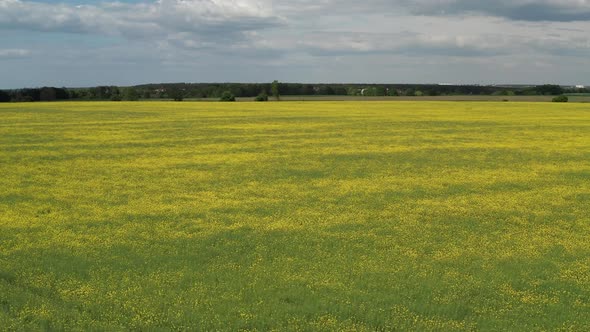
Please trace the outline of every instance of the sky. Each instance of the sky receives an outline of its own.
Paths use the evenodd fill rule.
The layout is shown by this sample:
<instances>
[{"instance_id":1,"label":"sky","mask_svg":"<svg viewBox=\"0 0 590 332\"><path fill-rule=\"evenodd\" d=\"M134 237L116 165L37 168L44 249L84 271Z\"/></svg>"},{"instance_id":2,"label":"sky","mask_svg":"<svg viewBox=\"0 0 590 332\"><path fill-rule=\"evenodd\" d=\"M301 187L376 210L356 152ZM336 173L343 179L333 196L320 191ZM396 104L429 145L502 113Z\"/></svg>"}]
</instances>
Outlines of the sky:
<instances>
[{"instance_id":1,"label":"sky","mask_svg":"<svg viewBox=\"0 0 590 332\"><path fill-rule=\"evenodd\" d=\"M590 84L590 0L263 0L164 0L102 1L80 0L0 0L0 88L55 86L76 87L102 85L128 85L165 82L264 82L343 83L563 84Z\"/></svg>"}]
</instances>

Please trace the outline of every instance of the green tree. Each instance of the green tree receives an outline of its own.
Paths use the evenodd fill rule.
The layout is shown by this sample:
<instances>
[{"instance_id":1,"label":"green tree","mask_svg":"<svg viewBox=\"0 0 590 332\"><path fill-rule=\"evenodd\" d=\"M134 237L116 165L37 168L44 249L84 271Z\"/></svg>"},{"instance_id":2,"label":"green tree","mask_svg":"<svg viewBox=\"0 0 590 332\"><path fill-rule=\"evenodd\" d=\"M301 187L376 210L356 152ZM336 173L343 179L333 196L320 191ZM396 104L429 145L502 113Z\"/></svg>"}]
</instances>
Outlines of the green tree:
<instances>
[{"instance_id":1,"label":"green tree","mask_svg":"<svg viewBox=\"0 0 590 332\"><path fill-rule=\"evenodd\" d=\"M167 89L167 93L169 97L173 99L175 101L183 101L184 97L184 91L181 89L177 87L171 87Z\"/></svg>"},{"instance_id":2,"label":"green tree","mask_svg":"<svg viewBox=\"0 0 590 332\"><path fill-rule=\"evenodd\" d=\"M361 90L361 94L364 96L377 96L377 88L375 87L369 87Z\"/></svg>"},{"instance_id":3,"label":"green tree","mask_svg":"<svg viewBox=\"0 0 590 332\"><path fill-rule=\"evenodd\" d=\"M40 101L55 101L56 99L56 92L54 88L50 87L42 87L40 91Z\"/></svg>"},{"instance_id":4,"label":"green tree","mask_svg":"<svg viewBox=\"0 0 590 332\"><path fill-rule=\"evenodd\" d=\"M545 84L546 85L536 86L534 89L536 90L537 94L544 95L560 95L564 93L564 90L559 85Z\"/></svg>"},{"instance_id":5,"label":"green tree","mask_svg":"<svg viewBox=\"0 0 590 332\"><path fill-rule=\"evenodd\" d=\"M334 90L331 86L327 85L322 85L319 89L319 95L333 95L335 94Z\"/></svg>"},{"instance_id":6,"label":"green tree","mask_svg":"<svg viewBox=\"0 0 590 332\"><path fill-rule=\"evenodd\" d=\"M404 90L404 95L407 96L415 96L415 90L411 88Z\"/></svg>"},{"instance_id":7,"label":"green tree","mask_svg":"<svg viewBox=\"0 0 590 332\"><path fill-rule=\"evenodd\" d=\"M277 101L280 100L279 87L279 82L276 80L274 80L271 84L271 92L273 96Z\"/></svg>"},{"instance_id":8,"label":"green tree","mask_svg":"<svg viewBox=\"0 0 590 332\"><path fill-rule=\"evenodd\" d=\"M235 101L235 96L229 91L224 91L221 96L220 101L227 102L231 102Z\"/></svg>"},{"instance_id":9,"label":"green tree","mask_svg":"<svg viewBox=\"0 0 590 332\"><path fill-rule=\"evenodd\" d=\"M349 87L347 90L347 95L353 96L357 96L360 95L360 89L356 87Z\"/></svg>"},{"instance_id":10,"label":"green tree","mask_svg":"<svg viewBox=\"0 0 590 332\"><path fill-rule=\"evenodd\" d=\"M122 99L122 97L120 89L117 87L115 87L110 90L110 100L113 101L121 101Z\"/></svg>"},{"instance_id":11,"label":"green tree","mask_svg":"<svg viewBox=\"0 0 590 332\"><path fill-rule=\"evenodd\" d=\"M128 87L123 90L123 99L129 101L135 101L139 100L139 94L135 88L133 87Z\"/></svg>"},{"instance_id":12,"label":"green tree","mask_svg":"<svg viewBox=\"0 0 590 332\"><path fill-rule=\"evenodd\" d=\"M0 102L9 102L10 100L10 96L7 92L0 90Z\"/></svg>"},{"instance_id":13,"label":"green tree","mask_svg":"<svg viewBox=\"0 0 590 332\"><path fill-rule=\"evenodd\" d=\"M268 96L266 92L266 91L263 90L257 97L256 95L255 101L262 102L268 101Z\"/></svg>"}]
</instances>

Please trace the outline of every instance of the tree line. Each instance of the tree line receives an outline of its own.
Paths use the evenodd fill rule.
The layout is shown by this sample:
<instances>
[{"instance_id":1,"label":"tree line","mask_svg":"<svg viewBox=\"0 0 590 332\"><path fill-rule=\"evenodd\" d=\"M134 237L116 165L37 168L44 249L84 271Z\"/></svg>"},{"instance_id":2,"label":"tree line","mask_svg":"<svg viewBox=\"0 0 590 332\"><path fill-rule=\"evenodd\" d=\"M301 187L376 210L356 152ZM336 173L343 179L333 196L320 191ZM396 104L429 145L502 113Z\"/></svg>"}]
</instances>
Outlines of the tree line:
<instances>
[{"instance_id":1,"label":"tree line","mask_svg":"<svg viewBox=\"0 0 590 332\"><path fill-rule=\"evenodd\" d=\"M148 99L170 99L179 101L189 98L220 98L228 93L236 97L255 97L263 100L267 95L302 96L423 96L468 95L558 95L566 93L590 93L590 89L568 88L557 85L517 86L446 85L426 84L322 84L280 83L276 81L271 83L168 83L139 85L130 87L102 86L83 88L64 88L48 87L5 90L0 90L0 102L23 102L69 100L110 100L114 101Z\"/></svg>"}]
</instances>

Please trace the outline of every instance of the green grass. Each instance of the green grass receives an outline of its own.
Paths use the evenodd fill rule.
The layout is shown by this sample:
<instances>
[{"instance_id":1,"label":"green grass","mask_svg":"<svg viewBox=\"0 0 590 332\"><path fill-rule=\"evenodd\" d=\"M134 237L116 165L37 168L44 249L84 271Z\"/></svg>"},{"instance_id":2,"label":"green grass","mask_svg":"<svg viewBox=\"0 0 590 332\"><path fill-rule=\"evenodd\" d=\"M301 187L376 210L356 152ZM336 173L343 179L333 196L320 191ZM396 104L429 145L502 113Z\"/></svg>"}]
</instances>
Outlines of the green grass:
<instances>
[{"instance_id":1,"label":"green grass","mask_svg":"<svg viewBox=\"0 0 590 332\"><path fill-rule=\"evenodd\" d=\"M590 330L590 110L585 104L420 102L145 103L69 103L0 104L0 330L240 330Z\"/></svg>"}]
</instances>

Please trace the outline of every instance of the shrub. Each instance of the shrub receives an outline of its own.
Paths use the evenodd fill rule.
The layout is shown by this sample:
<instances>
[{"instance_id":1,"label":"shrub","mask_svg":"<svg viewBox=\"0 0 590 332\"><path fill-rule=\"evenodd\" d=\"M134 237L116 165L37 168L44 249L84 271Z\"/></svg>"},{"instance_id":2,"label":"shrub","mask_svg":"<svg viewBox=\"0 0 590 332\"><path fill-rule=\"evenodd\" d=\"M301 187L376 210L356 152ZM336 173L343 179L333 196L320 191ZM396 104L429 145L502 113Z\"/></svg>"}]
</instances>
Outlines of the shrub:
<instances>
[{"instance_id":1,"label":"shrub","mask_svg":"<svg viewBox=\"0 0 590 332\"><path fill-rule=\"evenodd\" d=\"M225 91L221 96L220 101L228 102L232 102L235 101L235 96L229 91Z\"/></svg>"},{"instance_id":2,"label":"shrub","mask_svg":"<svg viewBox=\"0 0 590 332\"><path fill-rule=\"evenodd\" d=\"M568 97L564 95L559 95L561 96L554 97L552 100L552 102L568 102Z\"/></svg>"},{"instance_id":3,"label":"shrub","mask_svg":"<svg viewBox=\"0 0 590 332\"><path fill-rule=\"evenodd\" d=\"M262 91L257 97L256 95L255 101L259 102L263 102L268 101L268 96L265 91Z\"/></svg>"}]
</instances>

